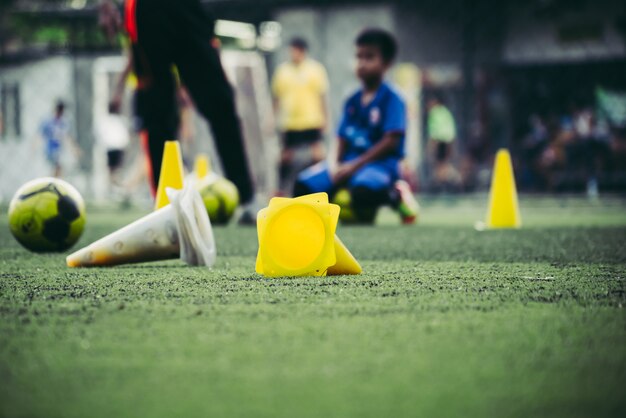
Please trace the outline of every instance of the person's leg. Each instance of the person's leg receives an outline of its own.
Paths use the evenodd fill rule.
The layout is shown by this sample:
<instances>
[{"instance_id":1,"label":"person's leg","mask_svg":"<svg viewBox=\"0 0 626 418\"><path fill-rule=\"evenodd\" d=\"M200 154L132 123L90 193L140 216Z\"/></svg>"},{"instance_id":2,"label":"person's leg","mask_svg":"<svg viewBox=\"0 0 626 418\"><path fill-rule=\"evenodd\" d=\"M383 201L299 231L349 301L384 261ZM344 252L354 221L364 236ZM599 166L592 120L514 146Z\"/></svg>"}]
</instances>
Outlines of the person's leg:
<instances>
[{"instance_id":1,"label":"person's leg","mask_svg":"<svg viewBox=\"0 0 626 418\"><path fill-rule=\"evenodd\" d=\"M52 150L49 152L48 159L53 168L53 177L58 178L60 178L62 174L62 169L60 159L61 154L59 148Z\"/></svg>"},{"instance_id":2,"label":"person's leg","mask_svg":"<svg viewBox=\"0 0 626 418\"><path fill-rule=\"evenodd\" d=\"M349 181L349 187L352 197L352 208L362 222L373 222L379 206L388 205L397 210L403 223L411 224L416 221L419 211L419 206L408 184L404 180L399 180L397 164L392 161L369 164L357 172Z\"/></svg>"},{"instance_id":3,"label":"person's leg","mask_svg":"<svg viewBox=\"0 0 626 418\"><path fill-rule=\"evenodd\" d=\"M395 181L392 191L390 193L391 206L395 208L399 214L403 224L412 224L416 222L419 214L419 205L409 184L405 181L400 179L400 180Z\"/></svg>"},{"instance_id":4,"label":"person's leg","mask_svg":"<svg viewBox=\"0 0 626 418\"><path fill-rule=\"evenodd\" d=\"M283 133L283 145L281 150L279 170L279 193L282 195L286 195L293 186L293 182L288 181L293 177L292 170L293 172L293 161L295 152L294 137L298 134L290 130Z\"/></svg>"},{"instance_id":5,"label":"person's leg","mask_svg":"<svg viewBox=\"0 0 626 418\"><path fill-rule=\"evenodd\" d=\"M178 115L176 109L174 97L174 82L172 73L171 72L163 72L154 78L154 82L141 93L144 101L140 106L142 109L142 118L146 135L148 155L150 161L151 171L151 182L154 189L158 188L158 185L165 142L169 140L175 140L178 123Z\"/></svg>"},{"instance_id":6,"label":"person's leg","mask_svg":"<svg viewBox=\"0 0 626 418\"><path fill-rule=\"evenodd\" d=\"M435 170L435 178L437 182L438 186L445 186L447 179L447 172L449 153L448 148L448 144L443 142L438 141L436 147L436 154L435 159L436 163Z\"/></svg>"},{"instance_id":7,"label":"person's leg","mask_svg":"<svg viewBox=\"0 0 626 418\"><path fill-rule=\"evenodd\" d=\"M308 140L310 149L311 160L313 164L323 161L326 157L326 153L324 145L323 138L321 130L317 129L313 129L309 131L309 136Z\"/></svg>"},{"instance_id":8,"label":"person's leg","mask_svg":"<svg viewBox=\"0 0 626 418\"><path fill-rule=\"evenodd\" d=\"M136 15L138 34L138 43L133 46L133 61L139 85L136 97L136 108L142 131L146 139L145 144L150 164L151 184L153 190L157 189L158 185L165 141L175 140L179 122L178 112L175 97L176 85L172 71L172 55L173 45L171 25L164 14L163 5L143 0L137 2Z\"/></svg>"},{"instance_id":9,"label":"person's leg","mask_svg":"<svg viewBox=\"0 0 626 418\"><path fill-rule=\"evenodd\" d=\"M147 155L147 135L144 133L140 133L139 136L141 147L144 151L136 156L134 160L130 165L130 172L126 177L127 179L124 183L124 188L129 192L135 192L142 183L144 178L151 179L152 173L149 159L145 158ZM151 191L153 198L157 192L152 189L152 183L150 183Z\"/></svg>"},{"instance_id":10,"label":"person's leg","mask_svg":"<svg viewBox=\"0 0 626 418\"><path fill-rule=\"evenodd\" d=\"M384 167L374 164L370 164L357 171L347 184L352 197L352 208L362 222L373 222L379 207L386 204L393 204L392 198L394 177L391 172Z\"/></svg>"},{"instance_id":11,"label":"person's leg","mask_svg":"<svg viewBox=\"0 0 626 418\"><path fill-rule=\"evenodd\" d=\"M121 182L120 183L119 174L120 170L123 161L124 151L120 149L113 150L109 150L107 154L110 177L110 181L112 185L119 186Z\"/></svg>"},{"instance_id":12,"label":"person's leg","mask_svg":"<svg viewBox=\"0 0 626 418\"><path fill-rule=\"evenodd\" d=\"M285 132L283 147L281 154L280 175L280 189L282 193L293 189L295 182L298 173L307 168L324 160L325 157L323 145L321 141L320 130L315 129L300 131L289 131Z\"/></svg>"},{"instance_id":13,"label":"person's leg","mask_svg":"<svg viewBox=\"0 0 626 418\"><path fill-rule=\"evenodd\" d=\"M178 47L174 53L174 60L179 70L183 82L188 89L200 113L209 121L214 135L217 148L227 177L235 183L239 190L242 203L247 203L253 199L253 185L244 148L244 143L235 105L234 93L223 70L218 51L211 45L212 39L211 22L202 10L197 1L176 2L177 24L182 28L177 34Z\"/></svg>"},{"instance_id":14,"label":"person's leg","mask_svg":"<svg viewBox=\"0 0 626 418\"><path fill-rule=\"evenodd\" d=\"M326 155L326 150L323 141L322 142L321 140L316 142L311 145L311 153L313 162L316 163L325 159Z\"/></svg>"},{"instance_id":15,"label":"person's leg","mask_svg":"<svg viewBox=\"0 0 626 418\"><path fill-rule=\"evenodd\" d=\"M110 193L112 189L112 186L114 182L114 151L112 150L108 150L107 153L107 158L108 178L109 182L108 183L108 192Z\"/></svg>"}]
</instances>

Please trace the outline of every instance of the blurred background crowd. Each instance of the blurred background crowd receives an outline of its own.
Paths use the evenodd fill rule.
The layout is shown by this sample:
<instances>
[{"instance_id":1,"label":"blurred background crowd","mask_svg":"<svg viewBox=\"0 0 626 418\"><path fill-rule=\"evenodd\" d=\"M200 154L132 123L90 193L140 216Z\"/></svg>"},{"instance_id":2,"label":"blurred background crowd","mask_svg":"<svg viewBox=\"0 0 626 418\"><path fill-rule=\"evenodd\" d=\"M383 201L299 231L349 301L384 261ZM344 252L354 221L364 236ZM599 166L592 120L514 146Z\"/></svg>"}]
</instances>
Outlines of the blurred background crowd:
<instances>
[{"instance_id":1,"label":"blurred background crowd","mask_svg":"<svg viewBox=\"0 0 626 418\"><path fill-rule=\"evenodd\" d=\"M495 152L503 147L511 149L519 190L539 193L572 192L596 196L602 192L626 192L626 3L618 0L512 0L497 2L485 0L390 1L204 0L202 4L216 20L215 34L227 75L234 87L251 170L258 193L264 198L281 192L281 165L287 157L293 164L319 161L331 148L343 100L358 86L353 74L353 39L362 28L373 26L389 29L398 40L400 54L389 77L403 95L408 105L407 153L402 176L420 193L460 193L487 190ZM148 199L144 162L133 121L132 100L133 78L131 74L120 88L120 74L126 70L128 42L121 35L107 32L107 19L115 19L98 0L4 0L0 6L0 201L7 199L23 181L42 175L57 175L71 180L91 201L119 198ZM322 93L324 122L319 125L323 147L285 153L281 143L281 128L272 80L279 65L294 59L293 40L324 69L326 79ZM188 166L199 152L211 154L214 170L221 170L209 130L199 117L183 85L178 94L181 119L179 135Z\"/></svg>"}]
</instances>

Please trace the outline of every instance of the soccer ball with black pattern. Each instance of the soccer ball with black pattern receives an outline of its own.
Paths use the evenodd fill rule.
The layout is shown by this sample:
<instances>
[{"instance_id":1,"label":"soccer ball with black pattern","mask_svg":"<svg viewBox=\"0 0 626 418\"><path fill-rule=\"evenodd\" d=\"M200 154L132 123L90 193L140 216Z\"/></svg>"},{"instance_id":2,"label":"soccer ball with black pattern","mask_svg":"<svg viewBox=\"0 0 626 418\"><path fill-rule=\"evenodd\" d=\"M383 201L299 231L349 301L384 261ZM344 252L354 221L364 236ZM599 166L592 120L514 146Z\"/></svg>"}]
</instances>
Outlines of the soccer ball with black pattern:
<instances>
[{"instance_id":1,"label":"soccer ball with black pattern","mask_svg":"<svg viewBox=\"0 0 626 418\"><path fill-rule=\"evenodd\" d=\"M339 205L341 210L340 212L339 219L343 224L353 224L370 225L374 223L378 210L375 208L354 208L352 204L352 197L350 192L348 189L342 188L337 191L331 199L332 203Z\"/></svg>"},{"instance_id":2,"label":"soccer ball with black pattern","mask_svg":"<svg viewBox=\"0 0 626 418\"><path fill-rule=\"evenodd\" d=\"M8 214L11 232L18 242L26 248L35 252L60 252L71 248L79 239L83 231L85 223L85 207L83 199L77 190L70 184L62 180L54 178L40 178L29 182L20 187L11 201Z\"/></svg>"}]
</instances>

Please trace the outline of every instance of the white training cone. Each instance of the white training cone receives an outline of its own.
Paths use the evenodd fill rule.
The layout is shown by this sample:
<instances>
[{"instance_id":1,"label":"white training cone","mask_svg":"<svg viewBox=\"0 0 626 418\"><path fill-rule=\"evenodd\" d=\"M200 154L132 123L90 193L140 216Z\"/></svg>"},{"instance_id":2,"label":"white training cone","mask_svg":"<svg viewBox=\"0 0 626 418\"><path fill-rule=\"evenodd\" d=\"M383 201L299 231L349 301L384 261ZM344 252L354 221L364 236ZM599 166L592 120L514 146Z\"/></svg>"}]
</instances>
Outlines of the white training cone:
<instances>
[{"instance_id":1,"label":"white training cone","mask_svg":"<svg viewBox=\"0 0 626 418\"><path fill-rule=\"evenodd\" d=\"M191 265L211 266L215 263L216 251L215 242L210 221L205 207L199 194L192 185L187 185L182 191L168 190L170 204L97 241L86 247L68 256L66 260L69 267L85 267L108 266L179 258Z\"/></svg>"}]
</instances>

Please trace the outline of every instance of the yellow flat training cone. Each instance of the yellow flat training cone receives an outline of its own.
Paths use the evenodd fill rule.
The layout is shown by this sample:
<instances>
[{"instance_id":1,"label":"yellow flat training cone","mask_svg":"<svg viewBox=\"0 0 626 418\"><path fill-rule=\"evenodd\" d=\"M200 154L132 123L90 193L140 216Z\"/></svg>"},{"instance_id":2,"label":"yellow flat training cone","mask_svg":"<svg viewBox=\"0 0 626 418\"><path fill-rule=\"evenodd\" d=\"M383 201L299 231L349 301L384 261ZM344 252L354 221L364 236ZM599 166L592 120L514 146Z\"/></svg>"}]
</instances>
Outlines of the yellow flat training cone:
<instances>
[{"instance_id":1,"label":"yellow flat training cone","mask_svg":"<svg viewBox=\"0 0 626 418\"><path fill-rule=\"evenodd\" d=\"M257 228L259 243L259 249L256 265L256 271L269 277L290 276L323 276L332 271L331 267L336 266L337 274L356 274L361 272L360 266L335 235L336 228L340 209L338 205L330 204L326 193L317 193L292 199L286 198L273 198L268 207L260 211L257 217Z\"/></svg>"},{"instance_id":2,"label":"yellow flat training cone","mask_svg":"<svg viewBox=\"0 0 626 418\"><path fill-rule=\"evenodd\" d=\"M519 228L521 224L515 180L509 152L505 149L502 149L497 152L490 190L489 205L486 223L486 227L491 229L500 228Z\"/></svg>"},{"instance_id":3,"label":"yellow flat training cone","mask_svg":"<svg viewBox=\"0 0 626 418\"><path fill-rule=\"evenodd\" d=\"M211 166L209 158L206 154L198 154L194 162L194 173L196 180L200 180L206 177L211 171Z\"/></svg>"},{"instance_id":4,"label":"yellow flat training cone","mask_svg":"<svg viewBox=\"0 0 626 418\"><path fill-rule=\"evenodd\" d=\"M339 237L335 235L335 240L334 247L335 245L336 264L328 268L327 275L345 275L360 274L362 270L361 266L355 258L339 238Z\"/></svg>"},{"instance_id":5,"label":"yellow flat training cone","mask_svg":"<svg viewBox=\"0 0 626 418\"><path fill-rule=\"evenodd\" d=\"M164 151L155 203L155 210L159 209L171 203L166 192L166 188L179 189L183 189L183 181L184 177L182 157L179 141L165 141Z\"/></svg>"}]
</instances>

